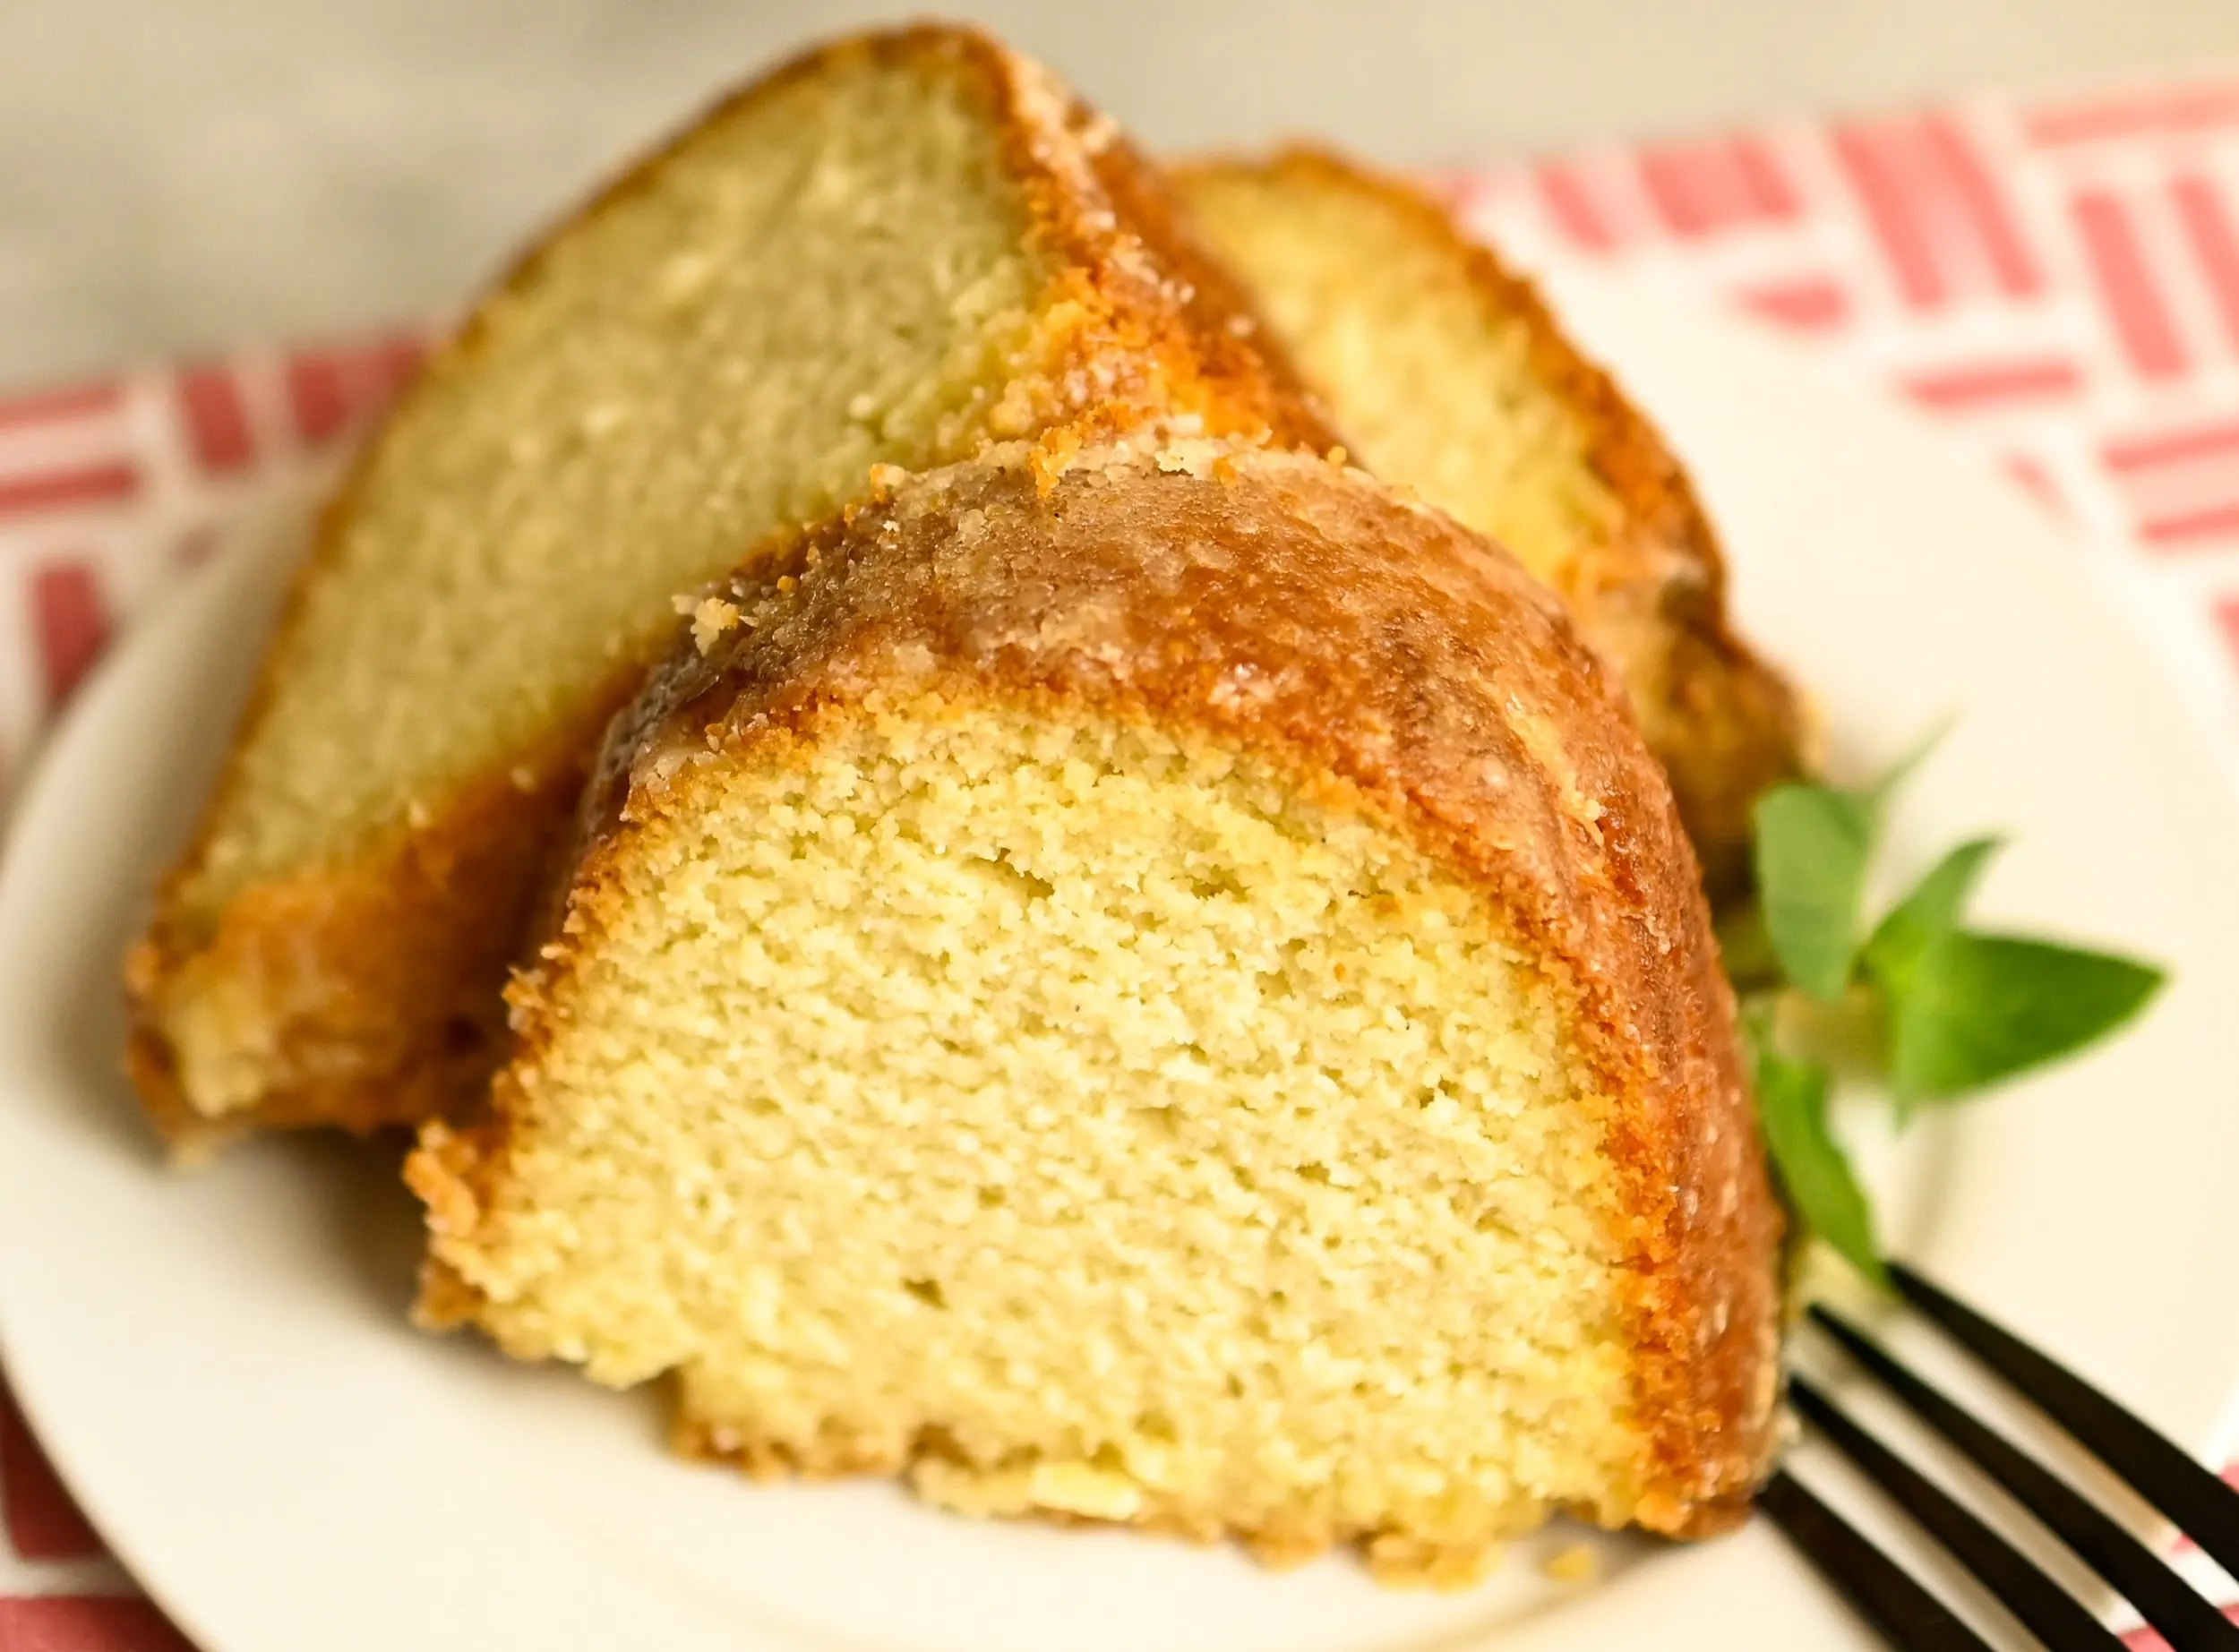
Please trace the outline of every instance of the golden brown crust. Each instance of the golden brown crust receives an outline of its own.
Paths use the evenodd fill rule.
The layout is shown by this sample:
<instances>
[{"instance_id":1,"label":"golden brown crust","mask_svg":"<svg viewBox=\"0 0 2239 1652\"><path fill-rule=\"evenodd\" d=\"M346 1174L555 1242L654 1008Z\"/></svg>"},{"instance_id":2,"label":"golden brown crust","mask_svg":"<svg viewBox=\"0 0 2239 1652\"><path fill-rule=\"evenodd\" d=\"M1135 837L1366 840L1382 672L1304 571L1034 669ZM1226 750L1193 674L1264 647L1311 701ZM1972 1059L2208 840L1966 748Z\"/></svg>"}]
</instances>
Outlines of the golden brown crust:
<instances>
[{"instance_id":1,"label":"golden brown crust","mask_svg":"<svg viewBox=\"0 0 2239 1652\"><path fill-rule=\"evenodd\" d=\"M641 823L688 809L697 775L766 743L808 740L871 699L936 695L1094 706L1264 753L1335 806L1375 813L1485 889L1547 974L1620 1118L1607 1146L1618 1175L1644 1456L1631 1518L1658 1531L1699 1534L1737 1519L1768 1460L1777 1361L1776 1219L1737 1055L1731 997L1715 960L1706 907L1663 774L1641 745L1601 665L1575 638L1555 598L1507 558L1438 513L1399 501L1360 474L1297 454L1143 441L1077 456L1041 498L1034 454L1018 448L900 484L890 497L764 552L725 587L743 617L707 649L681 646L613 728L590 793L565 923L513 987L520 1049L495 1087L496 1116L472 1135L433 1133L413 1170L439 1235L468 1233L503 1179L511 1133L531 1127L510 1073L534 1065L564 1019L570 972L621 897L615 876Z\"/></svg>"},{"instance_id":2,"label":"golden brown crust","mask_svg":"<svg viewBox=\"0 0 2239 1652\"><path fill-rule=\"evenodd\" d=\"M1084 136L1099 183L1120 221L1133 227L1157 263L1179 287L1169 294L1190 338L1188 355L1227 398L1245 406L1274 408L1272 438L1277 445L1325 452L1340 442L1322 404L1268 330L1248 288L1200 243L1164 177L1106 117L1082 111L1089 124Z\"/></svg>"},{"instance_id":3,"label":"golden brown crust","mask_svg":"<svg viewBox=\"0 0 2239 1652\"><path fill-rule=\"evenodd\" d=\"M909 61L928 56L954 62L978 80L1031 212L1030 235L1051 253L1060 272L1046 304L1073 301L1083 307L1068 346L1042 371L1050 397L1039 422L1063 445L1132 430L1151 420L1194 416L1209 432L1322 449L1334 440L1296 373L1269 342L1241 287L1217 276L1218 267L1195 238L1163 181L1112 124L1043 66L967 28L930 23L812 50L764 84L820 72L835 56L861 52L886 60Z\"/></svg>"},{"instance_id":4,"label":"golden brown crust","mask_svg":"<svg viewBox=\"0 0 2239 1652\"><path fill-rule=\"evenodd\" d=\"M490 1068L504 964L515 953L540 869L563 831L590 747L618 693L611 683L590 694L535 753L514 753L461 782L416 826L399 822L368 843L233 901L215 916L190 909L186 892L208 852L240 759L220 778L196 838L159 894L157 915L126 972L133 1023L130 1065L157 1126L176 1142L269 1126L333 1125L361 1131L474 1105ZM1209 431L1320 448L1333 440L1288 368L1256 343L1258 323L1180 225L1160 182L1105 123L1040 68L969 30L927 24L812 50L731 96L603 189L554 234L635 193L693 132L785 87L863 58L960 74L983 92L1039 241L1059 273L1045 299L1047 356L1020 401L1016 435L1044 431L1056 450L1164 417L1193 418ZM178 1023L213 987L253 1005L244 1046L262 1066L252 1103L214 1117L191 1104L179 1072ZM237 754L257 737L313 587L327 568L381 446L378 436L326 511L281 620L234 746ZM526 254L424 371L433 378L471 371L494 308L540 278L553 235ZM526 764L536 779L524 790L510 776ZM414 416L409 393L390 422Z\"/></svg>"},{"instance_id":5,"label":"golden brown crust","mask_svg":"<svg viewBox=\"0 0 2239 1652\"><path fill-rule=\"evenodd\" d=\"M199 938L168 904L128 956L125 973L132 1013L127 1066L155 1124L175 1148L195 1152L251 1129L330 1126L360 1134L420 1122L481 1092L506 1048L502 984L584 786L587 754L639 675L616 677L540 758L512 766L533 780L524 787L511 774L481 775L458 790L426 830L400 827L346 865L257 887L232 904L214 937ZM193 1106L178 1074L181 991L213 976L247 992L272 1040L259 1055L267 1074L265 1097L254 1108L214 1118Z\"/></svg>"},{"instance_id":6,"label":"golden brown crust","mask_svg":"<svg viewBox=\"0 0 2239 1652\"><path fill-rule=\"evenodd\" d=\"M1686 472L1651 421L1568 339L1531 283L1507 268L1491 248L1468 235L1437 201L1409 184L1326 150L1298 145L1259 160L1214 159L1175 168L1184 195L1194 178L1256 178L1369 197L1421 242L1448 258L1482 295L1488 316L1526 332L1533 376L1574 411L1589 436L1589 463L1619 504L1621 531L1569 571L1558 586L1587 640L1620 665L1646 742L1664 765L1714 898L1736 894L1747 883L1748 810L1763 789L1800 771L1803 732L1798 705L1788 683L1735 635L1727 618L1725 565L1717 538Z\"/></svg>"}]
</instances>

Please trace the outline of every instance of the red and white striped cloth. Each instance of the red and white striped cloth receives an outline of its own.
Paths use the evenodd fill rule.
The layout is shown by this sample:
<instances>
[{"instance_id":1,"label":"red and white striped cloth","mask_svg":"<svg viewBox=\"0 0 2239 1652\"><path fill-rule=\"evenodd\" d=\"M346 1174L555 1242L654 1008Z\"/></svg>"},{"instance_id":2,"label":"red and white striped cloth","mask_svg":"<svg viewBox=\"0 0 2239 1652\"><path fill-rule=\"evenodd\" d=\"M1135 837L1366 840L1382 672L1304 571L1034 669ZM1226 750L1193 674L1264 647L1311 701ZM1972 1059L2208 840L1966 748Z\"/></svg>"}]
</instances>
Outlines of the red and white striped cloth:
<instances>
[{"instance_id":1,"label":"red and white striped cloth","mask_svg":"<svg viewBox=\"0 0 2239 1652\"><path fill-rule=\"evenodd\" d=\"M1899 115L1778 125L1722 136L1600 150L1531 164L1447 174L1442 181L1471 220L1531 268L1600 265L1816 341L1823 358L1870 390L1905 398L2067 518L2080 551L2168 621L2167 641L2239 741L2239 74L2213 80L2065 96L1985 97ZM332 450L388 398L417 358L417 336L407 331L336 347L264 350L0 400L0 785L14 776L89 664L209 544L212 529L260 486ZM178 1652L186 1642L132 1590L50 1472L14 1408L0 1390L0 1652Z\"/></svg>"}]
</instances>

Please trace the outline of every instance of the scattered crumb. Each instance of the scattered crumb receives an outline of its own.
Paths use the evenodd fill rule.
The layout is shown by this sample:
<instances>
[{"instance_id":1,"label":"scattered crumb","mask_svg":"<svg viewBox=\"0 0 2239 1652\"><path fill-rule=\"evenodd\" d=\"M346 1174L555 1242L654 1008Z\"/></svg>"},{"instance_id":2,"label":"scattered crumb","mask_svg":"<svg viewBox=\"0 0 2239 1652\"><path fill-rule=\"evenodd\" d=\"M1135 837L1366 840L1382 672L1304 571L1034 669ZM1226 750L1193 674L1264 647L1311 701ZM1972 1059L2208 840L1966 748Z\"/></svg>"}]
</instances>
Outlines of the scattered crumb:
<instances>
[{"instance_id":1,"label":"scattered crumb","mask_svg":"<svg viewBox=\"0 0 2239 1652\"><path fill-rule=\"evenodd\" d=\"M510 783L517 790L526 792L535 790L537 776L532 768L525 765L516 765L510 770L509 776Z\"/></svg>"},{"instance_id":2,"label":"scattered crumb","mask_svg":"<svg viewBox=\"0 0 2239 1652\"><path fill-rule=\"evenodd\" d=\"M1498 1564L1504 1554L1500 1545L1454 1547L1388 1532L1375 1536L1366 1545L1365 1556L1370 1574L1385 1587L1426 1588L1446 1593L1469 1588L1482 1581Z\"/></svg>"},{"instance_id":3,"label":"scattered crumb","mask_svg":"<svg viewBox=\"0 0 2239 1652\"><path fill-rule=\"evenodd\" d=\"M700 602L692 612L692 638L697 649L704 656L710 651L723 633L738 624L742 612L736 604L717 597L710 596Z\"/></svg>"},{"instance_id":4,"label":"scattered crumb","mask_svg":"<svg viewBox=\"0 0 2239 1652\"><path fill-rule=\"evenodd\" d=\"M1037 442L1028 455L1026 463L1034 481L1038 496L1047 499L1054 490L1071 461L1084 445L1078 430L1068 427L1051 431Z\"/></svg>"},{"instance_id":5,"label":"scattered crumb","mask_svg":"<svg viewBox=\"0 0 2239 1652\"><path fill-rule=\"evenodd\" d=\"M1568 1585L1582 1585L1596 1581L1600 1572L1600 1559L1597 1551L1589 1544L1579 1542L1566 1545L1548 1557L1541 1567L1545 1575L1555 1581Z\"/></svg>"},{"instance_id":6,"label":"scattered crumb","mask_svg":"<svg viewBox=\"0 0 2239 1652\"><path fill-rule=\"evenodd\" d=\"M1326 457L1327 462L1334 466L1343 466L1347 463L1350 456L1347 449L1342 444L1334 444L1327 450Z\"/></svg>"},{"instance_id":7,"label":"scattered crumb","mask_svg":"<svg viewBox=\"0 0 2239 1652\"><path fill-rule=\"evenodd\" d=\"M879 399L873 392L862 391L852 397L847 405L847 415L853 421L866 422L871 419L879 411Z\"/></svg>"},{"instance_id":8,"label":"scattered crumb","mask_svg":"<svg viewBox=\"0 0 2239 1652\"><path fill-rule=\"evenodd\" d=\"M891 492L907 479L909 473L904 466L884 462L871 464L868 472L868 484L874 492Z\"/></svg>"},{"instance_id":9,"label":"scattered crumb","mask_svg":"<svg viewBox=\"0 0 2239 1652\"><path fill-rule=\"evenodd\" d=\"M425 804L417 799L407 801L405 813L408 826L414 830L425 830L432 822L433 816Z\"/></svg>"}]
</instances>

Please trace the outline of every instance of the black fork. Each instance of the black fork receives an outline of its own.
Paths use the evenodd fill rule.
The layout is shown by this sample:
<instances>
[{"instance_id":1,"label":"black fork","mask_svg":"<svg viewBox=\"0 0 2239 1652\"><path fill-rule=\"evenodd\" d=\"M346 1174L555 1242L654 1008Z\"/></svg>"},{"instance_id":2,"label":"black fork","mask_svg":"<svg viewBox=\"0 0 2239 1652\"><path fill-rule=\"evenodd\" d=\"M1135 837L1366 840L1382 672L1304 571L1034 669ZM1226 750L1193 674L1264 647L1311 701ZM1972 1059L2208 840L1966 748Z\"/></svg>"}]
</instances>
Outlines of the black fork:
<instances>
[{"instance_id":1,"label":"black fork","mask_svg":"<svg viewBox=\"0 0 2239 1652\"><path fill-rule=\"evenodd\" d=\"M1968 1458L2131 1604L2177 1652L2239 1652L2239 1628L2138 1539L2069 1485L1907 1368L1840 1315L1815 1305L1810 1318L1913 1415ZM2239 1494L2126 1409L1908 1267L1892 1264L1891 1280L1906 1301L2059 1425L2235 1578L2239 1576ZM2052 1652L2122 1652L2122 1643L2048 1574L1859 1425L1800 1375L1789 1390L1796 1411L1995 1596ZM1939 1599L1783 1469L1763 1490L1759 1506L1892 1647L1927 1652L1990 1652L1985 1642Z\"/></svg>"}]
</instances>

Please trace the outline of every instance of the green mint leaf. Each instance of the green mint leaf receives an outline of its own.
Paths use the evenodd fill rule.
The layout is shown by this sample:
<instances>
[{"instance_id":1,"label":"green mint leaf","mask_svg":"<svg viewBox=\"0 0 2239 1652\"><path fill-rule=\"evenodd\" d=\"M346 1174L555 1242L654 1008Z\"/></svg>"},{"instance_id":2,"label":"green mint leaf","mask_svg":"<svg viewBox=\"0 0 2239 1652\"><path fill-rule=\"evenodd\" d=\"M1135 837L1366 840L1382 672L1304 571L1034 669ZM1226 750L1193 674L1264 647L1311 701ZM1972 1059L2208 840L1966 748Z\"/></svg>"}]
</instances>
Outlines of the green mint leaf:
<instances>
[{"instance_id":1,"label":"green mint leaf","mask_svg":"<svg viewBox=\"0 0 2239 1652\"><path fill-rule=\"evenodd\" d=\"M1972 840L1953 849L1886 914L1866 944L1861 959L1867 972L1886 992L1900 993L1914 963L1931 942L1958 927L1967 903L1993 854L2003 846L2003 840L1995 836Z\"/></svg>"},{"instance_id":2,"label":"green mint leaf","mask_svg":"<svg viewBox=\"0 0 2239 1652\"><path fill-rule=\"evenodd\" d=\"M1840 995L1849 980L1857 943L1859 902L1874 832L1874 807L1858 796L1817 786L1789 783L1773 788L1758 800L1753 813L1755 870L1764 927L1773 954L1789 982L1812 997L1831 1002Z\"/></svg>"},{"instance_id":3,"label":"green mint leaf","mask_svg":"<svg viewBox=\"0 0 2239 1652\"><path fill-rule=\"evenodd\" d=\"M1886 1273L1874 1234L1871 1209L1844 1152L1832 1135L1828 1118L1829 1074L1823 1066L1783 1057L1775 1048L1766 1019L1747 1020L1758 1115L1769 1153L1797 1219L1878 1285L1886 1285Z\"/></svg>"},{"instance_id":4,"label":"green mint leaf","mask_svg":"<svg viewBox=\"0 0 2239 1652\"><path fill-rule=\"evenodd\" d=\"M2165 982L2163 971L2138 961L2029 938L1952 930L1928 942L1911 963L1900 989L1891 995L1891 1084L1900 1103L1946 1100L1977 1090L2078 1050L2134 1018Z\"/></svg>"}]
</instances>

